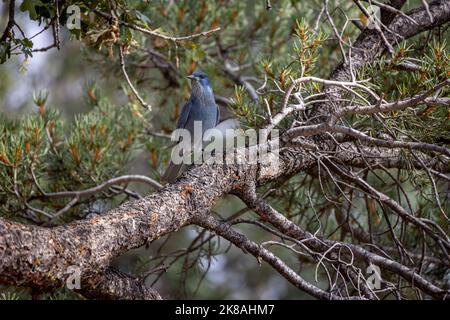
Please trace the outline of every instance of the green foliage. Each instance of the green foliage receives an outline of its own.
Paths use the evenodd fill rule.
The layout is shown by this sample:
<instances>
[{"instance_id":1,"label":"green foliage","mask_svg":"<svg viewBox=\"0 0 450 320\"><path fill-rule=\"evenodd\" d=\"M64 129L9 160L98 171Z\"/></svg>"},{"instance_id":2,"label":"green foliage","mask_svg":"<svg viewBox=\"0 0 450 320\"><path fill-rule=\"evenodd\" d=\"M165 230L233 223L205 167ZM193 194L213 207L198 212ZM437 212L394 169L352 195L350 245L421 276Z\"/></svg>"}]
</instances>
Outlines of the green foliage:
<instances>
[{"instance_id":1,"label":"green foliage","mask_svg":"<svg viewBox=\"0 0 450 320\"><path fill-rule=\"evenodd\" d=\"M1 119L0 134L0 196L1 214L21 218L30 217L25 213L33 208L57 211L64 202L55 201L51 205L41 200L42 192L57 192L67 190L79 190L88 188L123 173L140 144L145 117L135 112L131 104L120 107L113 106L105 99L97 100L89 113L76 115L74 123L68 123L62 119L58 112L46 107L47 93L40 93L34 96L38 112L17 120ZM45 219L36 210L36 220ZM91 101L96 97L89 91ZM78 207L74 212L82 214Z\"/></svg>"},{"instance_id":2,"label":"green foliage","mask_svg":"<svg viewBox=\"0 0 450 320\"><path fill-rule=\"evenodd\" d=\"M231 101L231 107L235 116L239 118L244 127L251 128L257 128L262 126L266 119L259 113L259 109L257 104L253 102L249 102L246 96L247 94L246 90L244 86L236 86L234 96Z\"/></svg>"},{"instance_id":3,"label":"green foliage","mask_svg":"<svg viewBox=\"0 0 450 320\"><path fill-rule=\"evenodd\" d=\"M447 50L447 41L444 39L443 43L434 42L424 47L420 47L417 43L403 42L398 47L392 58L388 57L388 62L384 57L372 65L361 69L358 77L361 79L370 79L372 84L375 89L386 94L385 99L399 99L409 97L422 91L430 89L448 78L450 71L449 56ZM405 62L418 66L417 70L409 72L402 72L402 66Z\"/></svg>"},{"instance_id":4,"label":"green foliage","mask_svg":"<svg viewBox=\"0 0 450 320\"><path fill-rule=\"evenodd\" d=\"M0 300L19 300L19 298L15 293L11 292L6 292L8 293L4 293L0 294Z\"/></svg>"},{"instance_id":5,"label":"green foliage","mask_svg":"<svg viewBox=\"0 0 450 320\"><path fill-rule=\"evenodd\" d=\"M392 59L383 59L366 68L362 69L357 78L369 79L373 89L379 92L387 101L406 99L432 88L447 79L450 74L450 67L447 41L445 39L440 43L435 41L423 47L416 38L409 42L400 44ZM448 109L444 107L437 107L423 103L414 108L409 108L401 111L397 111L385 116L383 125L369 116L355 116L355 121L359 123L361 128L369 128L375 132L384 130L386 126L391 129L391 134L395 131L395 139L400 135L407 135L429 143L448 143L448 133L450 129L450 121ZM418 66L418 70L405 72L401 69L403 63L410 63ZM444 98L450 94L449 87L445 85L441 94Z\"/></svg>"},{"instance_id":6,"label":"green foliage","mask_svg":"<svg viewBox=\"0 0 450 320\"><path fill-rule=\"evenodd\" d=\"M316 68L323 44L327 39L322 30L314 34L304 20L300 21L295 21L293 40L286 47L290 50L286 53L288 60L285 55L282 59L272 59L268 57L260 59L258 72L266 79L261 91L268 92L273 91L273 94L267 94L265 102L261 97L259 100L259 105L254 102L249 100L245 87L241 86L235 88L234 96L231 104L235 115L239 118L244 125L253 128L258 128L266 124L269 116L267 109L270 109L270 114L275 114L280 110L282 98L279 92L284 92L291 84L294 79L310 76L318 76L318 71ZM317 84L313 83L303 84L300 90L301 94L305 96L318 92L320 88Z\"/></svg>"}]
</instances>

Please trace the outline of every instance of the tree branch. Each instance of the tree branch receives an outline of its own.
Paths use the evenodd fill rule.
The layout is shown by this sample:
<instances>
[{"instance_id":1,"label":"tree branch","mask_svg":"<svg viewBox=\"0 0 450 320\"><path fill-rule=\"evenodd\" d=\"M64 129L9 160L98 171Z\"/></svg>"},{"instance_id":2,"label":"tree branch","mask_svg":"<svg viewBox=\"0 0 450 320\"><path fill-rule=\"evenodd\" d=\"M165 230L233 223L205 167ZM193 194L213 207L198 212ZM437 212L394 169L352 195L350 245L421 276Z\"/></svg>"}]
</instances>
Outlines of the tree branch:
<instances>
[{"instance_id":1,"label":"tree branch","mask_svg":"<svg viewBox=\"0 0 450 320\"><path fill-rule=\"evenodd\" d=\"M118 299L125 300L160 300L162 299L159 293L155 290L146 286L143 279L138 279L112 268L108 268L103 272L85 279L85 284L82 279L81 289L75 290L87 298L116 300Z\"/></svg>"},{"instance_id":2,"label":"tree branch","mask_svg":"<svg viewBox=\"0 0 450 320\"><path fill-rule=\"evenodd\" d=\"M217 32L222 29L219 27L206 31L185 36L168 36L148 29L140 27L134 24L129 23L121 20L118 20L119 24L135 30L151 36L161 38L161 39L168 40L176 42L192 40L199 37L205 37L213 33ZM95 9L94 11L95 13L109 21L110 21L114 18L111 15Z\"/></svg>"},{"instance_id":3,"label":"tree branch","mask_svg":"<svg viewBox=\"0 0 450 320\"><path fill-rule=\"evenodd\" d=\"M321 239L302 229L291 221L278 212L266 202L255 194L251 187L244 190L240 194L244 202L253 210L263 218L284 234L303 241L304 244L320 252L324 252L329 254L336 253L340 255L351 252L351 254L365 261L369 264L373 263L394 273L398 274L425 292L438 299L442 299L449 298L449 292L439 288L424 278L413 270L397 262L370 252L357 245L324 239Z\"/></svg>"},{"instance_id":4,"label":"tree branch","mask_svg":"<svg viewBox=\"0 0 450 320\"><path fill-rule=\"evenodd\" d=\"M74 265L78 267L83 279L88 279L107 267L113 258L129 250L161 237L191 223L193 217L204 214L209 211L218 198L236 188L247 179L254 179L256 172L256 166L220 165L210 165L206 163L187 172L174 184L167 186L156 193L137 201L128 202L106 214L56 227L50 229L31 225L23 225L0 218L0 281L19 286L29 286L42 291L62 286L68 277L67 270ZM303 155L301 150L290 150L282 154L280 165L277 169L265 170L261 168L258 172L258 181L263 183L285 174L291 174L307 168L313 164L312 158Z\"/></svg>"},{"instance_id":5,"label":"tree branch","mask_svg":"<svg viewBox=\"0 0 450 320\"><path fill-rule=\"evenodd\" d=\"M9 19L5 29L1 37L0 38L0 43L1 43L5 41L10 37L10 33L15 24L15 0L10 0L9 3Z\"/></svg>"},{"instance_id":6,"label":"tree branch","mask_svg":"<svg viewBox=\"0 0 450 320\"><path fill-rule=\"evenodd\" d=\"M192 222L207 229L226 239L240 248L245 252L249 252L258 259L262 259L269 264L281 274L286 279L300 289L314 297L320 299L331 300L354 299L362 299L359 297L351 297L345 298L322 290L310 284L301 277L281 260L272 253L263 247L249 240L243 235L233 230L229 223L220 223L210 215L196 217Z\"/></svg>"}]
</instances>

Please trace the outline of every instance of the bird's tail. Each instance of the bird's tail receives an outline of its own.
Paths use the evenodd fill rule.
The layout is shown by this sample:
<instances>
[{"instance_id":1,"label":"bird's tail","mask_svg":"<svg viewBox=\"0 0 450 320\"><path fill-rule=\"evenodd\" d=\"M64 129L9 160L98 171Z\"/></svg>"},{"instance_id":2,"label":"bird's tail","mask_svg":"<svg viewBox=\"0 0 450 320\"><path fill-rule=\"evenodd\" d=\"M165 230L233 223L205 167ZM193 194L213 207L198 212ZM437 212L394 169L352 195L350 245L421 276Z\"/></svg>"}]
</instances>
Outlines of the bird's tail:
<instances>
[{"instance_id":1,"label":"bird's tail","mask_svg":"<svg viewBox=\"0 0 450 320\"><path fill-rule=\"evenodd\" d=\"M184 164L182 163L177 165L170 161L170 162L162 177L161 178L162 181L165 181L169 183L173 183L184 170Z\"/></svg>"}]
</instances>

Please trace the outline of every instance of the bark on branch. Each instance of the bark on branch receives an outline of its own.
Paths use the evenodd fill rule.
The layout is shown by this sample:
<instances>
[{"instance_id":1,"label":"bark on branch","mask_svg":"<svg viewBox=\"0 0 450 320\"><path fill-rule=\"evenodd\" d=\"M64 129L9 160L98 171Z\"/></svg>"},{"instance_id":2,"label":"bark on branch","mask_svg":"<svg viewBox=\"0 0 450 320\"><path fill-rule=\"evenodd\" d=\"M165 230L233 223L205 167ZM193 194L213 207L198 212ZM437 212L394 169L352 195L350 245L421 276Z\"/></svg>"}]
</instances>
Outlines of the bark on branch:
<instances>
[{"instance_id":1,"label":"bark on branch","mask_svg":"<svg viewBox=\"0 0 450 320\"><path fill-rule=\"evenodd\" d=\"M206 214L221 196L241 186L250 176L253 181L256 174L256 166L229 166L204 164L191 170L173 185L169 185L156 193L136 201L131 201L103 215L99 215L87 220L73 222L66 225L50 228L20 224L0 218L0 282L20 286L30 286L41 292L63 286L67 278L71 275L70 270L75 266L81 274L81 291L86 291L90 297L117 297L121 295L113 290L121 290L124 297L131 296L127 293L134 280L125 282L114 288L100 282L99 275L107 269L112 259L127 251L159 238L168 233L173 232L190 223L194 217ZM314 163L312 158L303 155L300 149L282 152L280 166L276 169L265 170L259 167L258 180L262 184L283 175L290 175L301 170L305 170ZM153 295L141 290L141 298L147 298ZM111 274L107 273L102 276L111 279Z\"/></svg>"}]
</instances>

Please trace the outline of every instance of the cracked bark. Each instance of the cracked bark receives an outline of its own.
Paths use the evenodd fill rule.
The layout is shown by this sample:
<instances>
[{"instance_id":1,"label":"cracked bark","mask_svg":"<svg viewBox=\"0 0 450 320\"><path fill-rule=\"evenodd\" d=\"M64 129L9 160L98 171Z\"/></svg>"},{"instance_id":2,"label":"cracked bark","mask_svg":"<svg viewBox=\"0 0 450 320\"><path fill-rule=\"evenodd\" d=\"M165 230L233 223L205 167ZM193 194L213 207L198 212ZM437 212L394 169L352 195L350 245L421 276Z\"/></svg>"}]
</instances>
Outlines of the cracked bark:
<instances>
[{"instance_id":1,"label":"cracked bark","mask_svg":"<svg viewBox=\"0 0 450 320\"><path fill-rule=\"evenodd\" d=\"M46 291L62 286L70 275L70 268L76 265L81 275L81 292L87 296L101 298L142 298L159 297L158 293L145 291L142 285L138 285L136 279L128 278L117 279L107 268L112 259L129 250L143 245L148 241L152 241L191 223L194 216L206 214L221 196L235 189L242 188L243 182L258 175L258 182L263 183L283 175L290 175L301 170L305 170L314 163L312 158L302 156L301 150L288 150L282 154L280 165L276 170L260 168L256 174L256 166L236 166L210 165L206 164L192 169L174 184L167 186L158 192L139 200L129 202L103 215L99 215L87 220L73 222L66 225L50 228L20 224L0 218L0 283L22 286L28 286L40 291ZM129 293L131 287L139 288L139 292ZM119 285L103 284L112 279Z\"/></svg>"}]
</instances>

